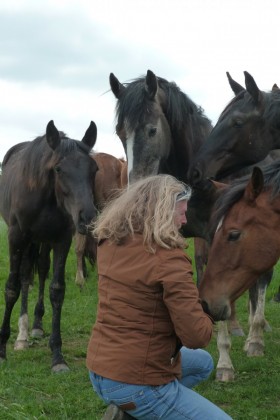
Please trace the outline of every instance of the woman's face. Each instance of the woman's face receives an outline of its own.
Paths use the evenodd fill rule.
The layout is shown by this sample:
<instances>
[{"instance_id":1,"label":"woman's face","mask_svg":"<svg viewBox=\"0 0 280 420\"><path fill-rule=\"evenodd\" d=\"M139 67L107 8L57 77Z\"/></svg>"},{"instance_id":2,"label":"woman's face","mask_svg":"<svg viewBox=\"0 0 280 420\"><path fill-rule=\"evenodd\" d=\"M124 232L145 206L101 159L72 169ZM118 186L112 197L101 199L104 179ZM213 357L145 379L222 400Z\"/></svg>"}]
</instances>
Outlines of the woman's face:
<instances>
[{"instance_id":1,"label":"woman's face","mask_svg":"<svg viewBox=\"0 0 280 420\"><path fill-rule=\"evenodd\" d=\"M175 223L179 230L180 229L182 225L187 223L186 215L187 207L187 201L185 200L181 200L183 201L178 201L175 206L175 215L174 213Z\"/></svg>"}]
</instances>

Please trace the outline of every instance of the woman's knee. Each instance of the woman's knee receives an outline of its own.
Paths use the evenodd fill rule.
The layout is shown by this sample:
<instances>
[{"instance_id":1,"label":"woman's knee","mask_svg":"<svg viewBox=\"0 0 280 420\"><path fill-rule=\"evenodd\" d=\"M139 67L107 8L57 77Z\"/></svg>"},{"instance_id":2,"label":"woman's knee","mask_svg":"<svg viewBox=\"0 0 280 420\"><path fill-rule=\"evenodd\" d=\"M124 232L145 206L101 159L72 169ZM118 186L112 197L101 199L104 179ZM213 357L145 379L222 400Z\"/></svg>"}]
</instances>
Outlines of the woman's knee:
<instances>
[{"instance_id":1,"label":"woman's knee","mask_svg":"<svg viewBox=\"0 0 280 420\"><path fill-rule=\"evenodd\" d=\"M212 357L210 353L206 351L201 349L200 351L203 352L204 362L204 368L205 366L204 372L204 376L206 380L210 375L212 372L214 368L214 362Z\"/></svg>"}]
</instances>

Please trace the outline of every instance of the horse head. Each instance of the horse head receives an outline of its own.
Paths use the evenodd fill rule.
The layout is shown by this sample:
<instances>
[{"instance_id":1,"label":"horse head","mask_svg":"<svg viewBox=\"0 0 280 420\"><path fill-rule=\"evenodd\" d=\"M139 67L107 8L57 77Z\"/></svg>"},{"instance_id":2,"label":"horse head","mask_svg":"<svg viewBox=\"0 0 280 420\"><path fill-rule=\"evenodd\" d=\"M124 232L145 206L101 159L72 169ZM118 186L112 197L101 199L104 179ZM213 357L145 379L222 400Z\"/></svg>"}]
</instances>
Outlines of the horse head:
<instances>
[{"instance_id":1,"label":"horse head","mask_svg":"<svg viewBox=\"0 0 280 420\"><path fill-rule=\"evenodd\" d=\"M77 231L82 234L85 234L90 223L96 216L97 212L93 202L93 188L95 175L98 168L96 162L91 158L89 154L96 141L97 133L97 129L95 123L91 121L90 125L81 141L72 140L60 135L52 120L48 124L46 130L46 140L53 153L49 166L50 171L53 173L54 181L55 194L58 206L71 216Z\"/></svg>"},{"instance_id":2,"label":"horse head","mask_svg":"<svg viewBox=\"0 0 280 420\"><path fill-rule=\"evenodd\" d=\"M127 157L129 181L135 180L144 176L153 175L159 173L162 165L169 155L172 140L170 128L165 113L166 106L164 93L159 87L157 78L153 72L148 70L145 78L138 79L131 83L125 85L119 82L112 72L110 75L110 83L112 91L118 100L117 107L117 122L116 131L122 142Z\"/></svg>"},{"instance_id":3,"label":"horse head","mask_svg":"<svg viewBox=\"0 0 280 420\"><path fill-rule=\"evenodd\" d=\"M280 254L280 231L279 227L280 201L280 179L279 172L280 162L275 162L263 168L255 167L251 175L237 180L225 189L215 204L216 220L220 222L215 224L217 226L209 253L207 266L199 290L204 310L216 320L224 320L229 318L231 314L231 304L257 281L260 275L270 270L276 263Z\"/></svg>"},{"instance_id":4,"label":"horse head","mask_svg":"<svg viewBox=\"0 0 280 420\"><path fill-rule=\"evenodd\" d=\"M280 143L279 116L280 111L279 90L274 88L271 92L264 92L259 89L254 79L249 73L245 71L245 88L234 81L228 73L227 74L230 85L235 95L233 99L225 108L209 136L203 144L196 156L191 166L189 173L189 177L192 184L198 182L205 177L211 177L217 179L221 179L237 171L245 166L248 166L263 160L272 149L279 148Z\"/></svg>"}]
</instances>

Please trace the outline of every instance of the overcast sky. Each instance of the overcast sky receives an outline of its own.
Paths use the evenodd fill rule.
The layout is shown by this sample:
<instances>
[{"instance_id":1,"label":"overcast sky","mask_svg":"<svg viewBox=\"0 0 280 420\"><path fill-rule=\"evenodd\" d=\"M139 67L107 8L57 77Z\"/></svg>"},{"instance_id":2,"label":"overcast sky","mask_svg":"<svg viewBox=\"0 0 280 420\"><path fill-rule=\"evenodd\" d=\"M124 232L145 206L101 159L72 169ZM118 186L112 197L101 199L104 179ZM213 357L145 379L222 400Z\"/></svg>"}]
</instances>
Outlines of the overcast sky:
<instances>
[{"instance_id":1,"label":"overcast sky","mask_svg":"<svg viewBox=\"0 0 280 420\"><path fill-rule=\"evenodd\" d=\"M92 119L98 126L98 139L95 150L110 153L118 157L125 155L120 141L115 134L115 98L110 90L109 75L112 71L120 81L125 82L145 74L149 68L157 75L175 82L194 102L203 107L207 116L215 123L220 113L233 96L226 77L227 70L235 80L244 85L244 69L252 74L260 89L269 91L274 83L280 84L280 61L279 30L280 0L272 0L66 0L0 0L0 130L0 162L10 146L22 141L33 140L36 136L44 134L48 121L53 119L57 128L65 132L72 138L81 139Z\"/></svg>"}]
</instances>

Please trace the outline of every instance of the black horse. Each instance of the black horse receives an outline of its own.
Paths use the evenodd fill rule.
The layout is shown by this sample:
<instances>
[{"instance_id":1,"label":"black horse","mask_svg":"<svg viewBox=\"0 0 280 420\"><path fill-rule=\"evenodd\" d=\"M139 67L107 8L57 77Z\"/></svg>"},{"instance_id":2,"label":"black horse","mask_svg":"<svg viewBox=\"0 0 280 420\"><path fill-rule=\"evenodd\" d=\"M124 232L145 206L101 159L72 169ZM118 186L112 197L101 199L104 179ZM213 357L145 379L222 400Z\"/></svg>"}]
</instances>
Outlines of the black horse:
<instances>
[{"instance_id":1,"label":"black horse","mask_svg":"<svg viewBox=\"0 0 280 420\"><path fill-rule=\"evenodd\" d=\"M235 96L222 112L217 122L206 141L203 144L194 158L189 171L189 179L192 184L199 182L204 178L209 177L220 180L247 166L252 165L263 160L270 152L280 148L280 127L279 123L280 113L280 90L277 85L273 85L272 90L268 92L261 91L258 87L254 79L248 72L245 72L245 88L240 85L231 78L227 72L228 79Z\"/></svg>"},{"instance_id":2,"label":"black horse","mask_svg":"<svg viewBox=\"0 0 280 420\"><path fill-rule=\"evenodd\" d=\"M65 266L74 231L86 234L88 225L96 215L92 191L92 181L97 170L97 165L89 154L96 141L97 131L95 123L91 123L82 141L73 140L57 130L54 124L51 120L47 126L46 135L37 138L33 141L18 144L10 149L4 157L0 187L0 210L3 217L8 226L8 233L10 264L10 270L5 289L5 312L0 334L0 359L6 359L6 345L10 335L10 320L13 308L19 297L21 291L27 295L34 264L38 256L46 263L44 269L39 258L39 276L45 277L49 266L49 252L53 249L53 278L50 285L50 299L52 306L52 330L49 343L52 353L52 370L56 372L68 369L61 350L62 342L60 329L61 313L65 291ZM27 296L25 309L23 304L19 325L24 329L27 325ZM24 340L28 333L22 332L19 336Z\"/></svg>"}]
</instances>

